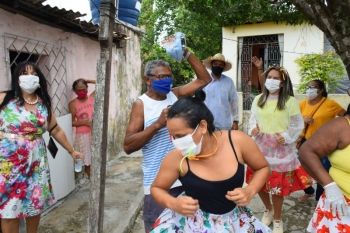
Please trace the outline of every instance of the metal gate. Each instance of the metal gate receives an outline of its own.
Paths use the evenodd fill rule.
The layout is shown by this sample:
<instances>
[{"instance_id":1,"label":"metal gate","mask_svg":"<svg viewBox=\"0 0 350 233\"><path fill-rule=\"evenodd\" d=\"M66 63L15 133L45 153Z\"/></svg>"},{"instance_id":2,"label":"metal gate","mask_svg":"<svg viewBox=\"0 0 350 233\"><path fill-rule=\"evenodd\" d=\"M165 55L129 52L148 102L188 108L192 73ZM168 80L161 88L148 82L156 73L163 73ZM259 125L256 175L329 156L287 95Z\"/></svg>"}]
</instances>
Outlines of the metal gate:
<instances>
[{"instance_id":1,"label":"metal gate","mask_svg":"<svg viewBox=\"0 0 350 233\"><path fill-rule=\"evenodd\" d=\"M11 81L11 73L18 63L24 60L30 60L39 66L47 81L49 92L52 102L52 109L56 117L68 114L67 80L65 47L60 45L52 44L39 40L12 34L5 33L4 38L5 57L7 77Z\"/></svg>"}]
</instances>

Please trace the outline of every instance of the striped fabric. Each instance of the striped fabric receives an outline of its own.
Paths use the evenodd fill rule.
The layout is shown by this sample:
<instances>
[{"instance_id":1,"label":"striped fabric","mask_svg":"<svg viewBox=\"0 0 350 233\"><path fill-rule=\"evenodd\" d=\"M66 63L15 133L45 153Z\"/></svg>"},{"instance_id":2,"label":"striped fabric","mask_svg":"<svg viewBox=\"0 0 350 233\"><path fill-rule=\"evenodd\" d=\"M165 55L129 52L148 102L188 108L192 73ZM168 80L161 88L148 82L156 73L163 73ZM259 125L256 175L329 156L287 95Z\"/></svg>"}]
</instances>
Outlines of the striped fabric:
<instances>
[{"instance_id":1,"label":"striped fabric","mask_svg":"<svg viewBox=\"0 0 350 233\"><path fill-rule=\"evenodd\" d=\"M170 136L166 127L163 127L152 137L150 141L145 144L142 149L143 155L144 157L142 167L144 175L143 183L144 185L144 194L149 196L150 192L150 187L156 176L158 172L163 159L167 154L170 151L174 148L172 143L170 139ZM177 98L171 91L165 100L154 100L150 98L145 94L138 98L143 101L144 109L144 129L145 129L155 122L159 117L163 109L172 104L176 102ZM172 186L175 187L179 186L182 184L178 181Z\"/></svg>"}]
</instances>

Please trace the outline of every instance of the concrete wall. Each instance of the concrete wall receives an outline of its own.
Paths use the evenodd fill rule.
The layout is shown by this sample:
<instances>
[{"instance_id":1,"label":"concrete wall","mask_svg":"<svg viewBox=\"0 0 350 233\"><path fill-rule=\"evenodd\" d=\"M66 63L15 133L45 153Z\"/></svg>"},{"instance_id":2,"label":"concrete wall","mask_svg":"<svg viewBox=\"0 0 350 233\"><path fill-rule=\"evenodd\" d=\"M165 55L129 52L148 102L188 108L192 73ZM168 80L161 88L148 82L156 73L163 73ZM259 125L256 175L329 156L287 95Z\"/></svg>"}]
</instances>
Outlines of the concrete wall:
<instances>
[{"instance_id":1,"label":"concrete wall","mask_svg":"<svg viewBox=\"0 0 350 233\"><path fill-rule=\"evenodd\" d=\"M75 93L72 90L72 84L76 79L81 78L96 79L96 71L97 61L100 56L100 47L99 42L43 24L38 23L23 16L0 9L0 77L0 91L8 90L10 86L10 77L7 77L5 55L7 48L4 48L4 33L8 33L43 41L48 43L61 45L65 47L66 61L67 83L66 95L68 96L68 102L76 97ZM124 33L128 35L130 39L121 43L122 48L113 48L111 87L110 92L109 125L108 134L109 134L108 149L109 158L116 156L122 149L122 141L128 121L132 102L140 95L142 82L141 77L141 65L139 35L140 32L138 28L129 27L131 28L123 28ZM89 94L95 89L94 85L89 84Z\"/></svg>"},{"instance_id":2,"label":"concrete wall","mask_svg":"<svg viewBox=\"0 0 350 233\"><path fill-rule=\"evenodd\" d=\"M294 62L295 59L303 54L312 53L319 53L323 52L324 46L324 34L315 26L308 25L306 24L294 26L284 24L266 23L261 23L257 24L250 24L231 27L224 27L222 31L223 35L223 53L227 59L233 61L233 68L225 74L231 77L234 77L235 83L237 83L238 51L238 39L242 37L267 35L276 34L284 34L284 47L280 49L283 50L283 64L287 69L291 77L293 84L298 84L300 79L299 75L297 73L297 66Z\"/></svg>"},{"instance_id":3,"label":"concrete wall","mask_svg":"<svg viewBox=\"0 0 350 233\"><path fill-rule=\"evenodd\" d=\"M109 136L108 151L111 156L115 156L120 153L123 149L122 145L125 134L125 130L129 122L129 116L133 102L140 96L142 87L141 65L140 35L137 28L130 26L130 28L124 28L127 35L132 38L121 43L121 48L114 48L114 60L112 61L112 65L114 72L112 79L110 97L115 100L110 105L109 130L108 132ZM132 30L133 27L136 30Z\"/></svg>"}]
</instances>

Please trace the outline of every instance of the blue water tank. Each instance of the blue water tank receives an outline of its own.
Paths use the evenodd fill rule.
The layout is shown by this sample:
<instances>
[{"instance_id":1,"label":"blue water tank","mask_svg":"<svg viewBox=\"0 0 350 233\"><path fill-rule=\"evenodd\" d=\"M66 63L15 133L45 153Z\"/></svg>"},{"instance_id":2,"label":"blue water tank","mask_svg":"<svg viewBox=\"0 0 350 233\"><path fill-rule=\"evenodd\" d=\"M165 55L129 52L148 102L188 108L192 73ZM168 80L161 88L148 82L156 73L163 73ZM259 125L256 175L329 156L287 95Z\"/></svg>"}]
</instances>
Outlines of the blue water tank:
<instances>
[{"instance_id":1,"label":"blue water tank","mask_svg":"<svg viewBox=\"0 0 350 233\"><path fill-rule=\"evenodd\" d=\"M141 4L142 0L119 0L118 12L118 16L119 20L129 23L135 26L139 25L138 24L138 20L141 9ZM100 0L90 0L90 8L92 16L92 23L95 24L99 24L100 20L100 14L99 10L100 6Z\"/></svg>"},{"instance_id":2,"label":"blue water tank","mask_svg":"<svg viewBox=\"0 0 350 233\"><path fill-rule=\"evenodd\" d=\"M138 24L138 20L141 9L141 4L142 0L119 0L118 15L119 20L132 24L132 25L137 26Z\"/></svg>"},{"instance_id":3,"label":"blue water tank","mask_svg":"<svg viewBox=\"0 0 350 233\"><path fill-rule=\"evenodd\" d=\"M100 0L90 0L90 8L92 16L92 23L95 24L99 24L100 20L100 15L99 11L100 5Z\"/></svg>"}]
</instances>

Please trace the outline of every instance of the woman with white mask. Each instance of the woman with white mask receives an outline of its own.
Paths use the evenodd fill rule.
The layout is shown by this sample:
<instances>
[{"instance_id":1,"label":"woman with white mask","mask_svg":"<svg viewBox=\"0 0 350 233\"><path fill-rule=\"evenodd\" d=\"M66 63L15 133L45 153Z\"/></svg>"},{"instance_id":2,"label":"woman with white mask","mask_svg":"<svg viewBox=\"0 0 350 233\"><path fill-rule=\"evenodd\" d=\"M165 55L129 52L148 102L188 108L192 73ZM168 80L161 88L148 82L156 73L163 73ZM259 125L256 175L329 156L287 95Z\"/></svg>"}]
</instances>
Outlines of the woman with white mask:
<instances>
[{"instance_id":1,"label":"woman with white mask","mask_svg":"<svg viewBox=\"0 0 350 233\"><path fill-rule=\"evenodd\" d=\"M265 72L265 87L262 94L256 96L252 104L250 122L250 128L248 133L252 135L255 141L267 160L270 166L270 174L265 185L258 193L265 207L264 214L262 218L262 222L269 226L273 221L273 233L283 233L282 211L283 201L285 196L289 196L291 192L302 190L312 185L312 179L301 166L295 151L295 142L300 134L304 126L298 103L294 96L291 81L287 71L284 68L277 65L272 65ZM248 166L246 174L246 180L249 184L255 176L255 172ZM272 196L272 205L270 201L270 193Z\"/></svg>"},{"instance_id":2,"label":"woman with white mask","mask_svg":"<svg viewBox=\"0 0 350 233\"><path fill-rule=\"evenodd\" d=\"M169 153L164 159L156 178L151 187L151 194L155 201L166 208L155 223L150 233L167 232L171 233L180 232L192 233L257 232L265 233L271 231L268 227L255 218L250 210L245 207L265 182L269 172L268 163L255 143L249 136L239 131L223 130L214 132L215 128L213 115L204 103L205 93L201 88L195 91L195 97L183 97L173 104L167 113L167 128L172 138L175 149ZM168 191L172 185L178 178L181 182L185 192L177 198L170 195ZM243 188L244 178L244 163L249 165L256 173L249 185Z\"/></svg>"},{"instance_id":3,"label":"woman with white mask","mask_svg":"<svg viewBox=\"0 0 350 233\"><path fill-rule=\"evenodd\" d=\"M344 116L346 111L336 102L327 98L328 94L326 90L326 87L324 82L320 80L311 80L306 87L306 92L307 98L299 103L300 108L304 121L305 126L302 132L297 141L297 150L301 145L301 143L309 138L323 125L338 116ZM324 190L322 186L317 183L316 194L315 193L315 189L311 186L304 190L305 194L298 198L298 202L304 202L310 197L315 196L316 201L318 201ZM323 166L328 172L331 166L327 156L321 159L321 160Z\"/></svg>"},{"instance_id":4,"label":"woman with white mask","mask_svg":"<svg viewBox=\"0 0 350 233\"><path fill-rule=\"evenodd\" d=\"M41 212L53 203L54 197L50 177L46 146L42 135L45 131L50 130L53 137L67 150L74 160L85 157L81 153L75 150L69 142L64 132L57 123L57 121L51 109L51 100L47 90L47 86L45 78L37 65L29 61L19 63L13 72L11 90L5 93L0 93L0 203L0 211L2 232L6 233L19 231L19 218L25 218L27 233L36 233L38 230Z\"/></svg>"}]
</instances>

